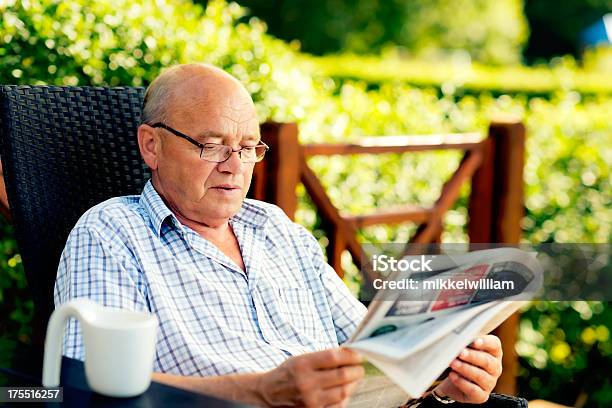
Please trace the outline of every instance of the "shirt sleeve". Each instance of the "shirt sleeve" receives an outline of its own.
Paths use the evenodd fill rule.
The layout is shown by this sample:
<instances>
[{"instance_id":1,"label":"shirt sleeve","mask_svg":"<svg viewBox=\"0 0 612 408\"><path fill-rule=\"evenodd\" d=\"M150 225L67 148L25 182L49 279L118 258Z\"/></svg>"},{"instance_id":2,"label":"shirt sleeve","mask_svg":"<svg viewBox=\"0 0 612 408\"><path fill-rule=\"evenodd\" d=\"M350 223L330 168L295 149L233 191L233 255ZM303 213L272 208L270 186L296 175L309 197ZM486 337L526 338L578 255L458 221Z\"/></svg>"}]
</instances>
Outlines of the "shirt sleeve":
<instances>
[{"instance_id":1,"label":"shirt sleeve","mask_svg":"<svg viewBox=\"0 0 612 408\"><path fill-rule=\"evenodd\" d=\"M77 298L86 298L106 307L119 308L135 311L148 311L145 289L139 269L130 257L124 242L111 234L104 235L90 227L76 227L70 234L60 260L54 290L54 302L56 307L64 303ZM76 319L70 319L65 332L63 347L63 354L69 357L84 360L85 352L79 325Z\"/></svg>"}]
</instances>

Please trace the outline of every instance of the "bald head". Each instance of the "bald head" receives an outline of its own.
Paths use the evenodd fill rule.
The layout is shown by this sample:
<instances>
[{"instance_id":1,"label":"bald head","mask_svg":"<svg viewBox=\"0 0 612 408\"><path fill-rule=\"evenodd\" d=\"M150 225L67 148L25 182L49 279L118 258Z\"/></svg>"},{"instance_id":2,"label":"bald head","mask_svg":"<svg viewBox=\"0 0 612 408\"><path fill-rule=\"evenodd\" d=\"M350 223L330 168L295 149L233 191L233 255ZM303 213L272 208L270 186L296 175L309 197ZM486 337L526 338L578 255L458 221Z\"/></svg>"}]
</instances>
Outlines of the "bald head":
<instances>
[{"instance_id":1,"label":"bald head","mask_svg":"<svg viewBox=\"0 0 612 408\"><path fill-rule=\"evenodd\" d=\"M151 170L153 186L182 223L194 228L227 226L230 218L238 212L248 191L255 163L242 153L246 147L251 153L259 144L261 138L256 109L248 92L235 78L223 71L210 65L188 64L169 68L150 84L145 96L142 124L138 128L138 138L141 155ZM218 155L211 156L211 150L218 151L220 145L229 146L233 152L220 162ZM160 121L166 126L153 126ZM207 155L202 153L207 146Z\"/></svg>"},{"instance_id":2,"label":"bald head","mask_svg":"<svg viewBox=\"0 0 612 408\"><path fill-rule=\"evenodd\" d=\"M163 71L148 87L145 95L141 122L151 124L157 122L168 122L175 112L183 110L185 106L197 102L212 106L223 101L227 95L237 94L246 101L252 103L250 96L242 84L228 73L214 66L207 64L185 64L174 66Z\"/></svg>"}]
</instances>

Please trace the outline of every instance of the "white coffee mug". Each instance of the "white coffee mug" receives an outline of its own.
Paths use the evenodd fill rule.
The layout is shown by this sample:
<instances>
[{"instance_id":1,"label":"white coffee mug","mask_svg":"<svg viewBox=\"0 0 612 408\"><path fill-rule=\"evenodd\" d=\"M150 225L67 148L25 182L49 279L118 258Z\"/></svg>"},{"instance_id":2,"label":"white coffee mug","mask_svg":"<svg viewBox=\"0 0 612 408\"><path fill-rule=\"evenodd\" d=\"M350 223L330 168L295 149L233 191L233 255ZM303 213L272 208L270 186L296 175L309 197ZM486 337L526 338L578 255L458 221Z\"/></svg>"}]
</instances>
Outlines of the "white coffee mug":
<instances>
[{"instance_id":1,"label":"white coffee mug","mask_svg":"<svg viewBox=\"0 0 612 408\"><path fill-rule=\"evenodd\" d=\"M132 397L142 394L150 385L155 353L156 335L158 323L157 318L151 314L103 307L88 299L75 299L59 306L53 313L48 323L44 354L43 373L43 387L59 387L63 339L66 325L69 318L76 317L80 324L85 350L85 372L87 381L91 389L101 394L116 397Z\"/></svg>"}]
</instances>

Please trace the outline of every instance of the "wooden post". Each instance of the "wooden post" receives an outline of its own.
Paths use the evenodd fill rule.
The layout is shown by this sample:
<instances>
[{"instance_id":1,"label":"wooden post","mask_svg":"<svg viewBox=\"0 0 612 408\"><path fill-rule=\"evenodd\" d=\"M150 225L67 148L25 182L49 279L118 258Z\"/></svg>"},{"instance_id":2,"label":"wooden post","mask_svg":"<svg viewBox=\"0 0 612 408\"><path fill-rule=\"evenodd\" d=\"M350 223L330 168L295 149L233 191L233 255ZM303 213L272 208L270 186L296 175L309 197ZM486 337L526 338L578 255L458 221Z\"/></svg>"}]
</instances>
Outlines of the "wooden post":
<instances>
[{"instance_id":1,"label":"wooden post","mask_svg":"<svg viewBox=\"0 0 612 408\"><path fill-rule=\"evenodd\" d=\"M492 233L494 242L517 244L520 240L521 232L521 221L524 214L523 181L523 176L525 156L525 126L521 123L493 123L490 128L490 135L495 141L495 171L493 209L493 229Z\"/></svg>"},{"instance_id":2,"label":"wooden post","mask_svg":"<svg viewBox=\"0 0 612 408\"><path fill-rule=\"evenodd\" d=\"M520 242L521 230L521 221L524 214L523 181L523 176L525 149L525 126L521 123L510 123L506 124L491 124L490 134L495 140L495 172L493 204L492 232L493 242L517 244ZM503 359L504 371L498 382L496 389L499 393L517 394L516 377L518 373L518 357L514 346L518 337L519 315L517 312L493 332L502 340L504 355Z\"/></svg>"},{"instance_id":3,"label":"wooden post","mask_svg":"<svg viewBox=\"0 0 612 408\"><path fill-rule=\"evenodd\" d=\"M296 123L269 123L262 124L261 129L262 139L270 148L266 156L264 165L257 176L262 178L255 183L254 194L259 186L259 196L255 198L276 204L283 209L290 219L294 219L297 206L297 197L296 190L300 177L300 148L298 140L298 128Z\"/></svg>"},{"instance_id":4,"label":"wooden post","mask_svg":"<svg viewBox=\"0 0 612 408\"><path fill-rule=\"evenodd\" d=\"M263 201L265 200L265 196L266 180L265 175L266 171L267 163L266 159L263 160L255 165L252 177L251 184L247 197Z\"/></svg>"},{"instance_id":5,"label":"wooden post","mask_svg":"<svg viewBox=\"0 0 612 408\"><path fill-rule=\"evenodd\" d=\"M480 166L473 176L471 192L469 199L468 212L469 219L468 224L468 233L471 243L489 243L492 239L492 216L493 202L494 168L494 139L489 135L488 139L483 142L483 159Z\"/></svg>"},{"instance_id":6,"label":"wooden post","mask_svg":"<svg viewBox=\"0 0 612 408\"><path fill-rule=\"evenodd\" d=\"M490 127L483 163L473 179L469 208L470 219L468 229L471 243L500 243L519 244L521 231L521 220L524 214L523 199L523 175L525 148L525 126L521 123L493 123ZM514 348L518 334L519 313L512 316L493 332L502 340L503 352L503 372L495 389L497 393L516 394L516 376L518 372L518 357Z\"/></svg>"},{"instance_id":7,"label":"wooden post","mask_svg":"<svg viewBox=\"0 0 612 408\"><path fill-rule=\"evenodd\" d=\"M492 123L489 130L489 136L484 147L485 154L481 165L473 177L469 209L469 219L468 230L471 243L519 243L521 232L520 223L523 216L523 176L525 145L525 129L523 123Z\"/></svg>"},{"instance_id":8,"label":"wooden post","mask_svg":"<svg viewBox=\"0 0 612 408\"><path fill-rule=\"evenodd\" d=\"M334 224L328 231L328 235L329 243L326 249L327 256L328 258L328 262L340 277L344 277L344 271L342 267L342 254L346 248L345 240L344 240L342 232L338 226Z\"/></svg>"}]
</instances>

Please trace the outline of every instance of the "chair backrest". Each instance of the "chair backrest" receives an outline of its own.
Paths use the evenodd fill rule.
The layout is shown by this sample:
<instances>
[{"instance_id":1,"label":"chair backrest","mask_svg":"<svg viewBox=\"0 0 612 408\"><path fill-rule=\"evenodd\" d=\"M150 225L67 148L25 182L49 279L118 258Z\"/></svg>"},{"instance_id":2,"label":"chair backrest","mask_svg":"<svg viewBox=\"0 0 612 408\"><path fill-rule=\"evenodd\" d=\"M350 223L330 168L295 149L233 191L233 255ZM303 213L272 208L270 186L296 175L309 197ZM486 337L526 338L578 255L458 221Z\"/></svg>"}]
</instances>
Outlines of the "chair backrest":
<instances>
[{"instance_id":1,"label":"chair backrest","mask_svg":"<svg viewBox=\"0 0 612 408\"><path fill-rule=\"evenodd\" d=\"M139 154L136 132L139 123L144 93L142 88L63 87L49 86L0 86L0 155L3 164L6 187L17 240L28 282L33 295L35 310L33 342L42 342L48 318L53 309L53 288L60 256L69 233L78 219L88 208L111 197L130 194L139 194L151 174Z\"/></svg>"}]
</instances>

